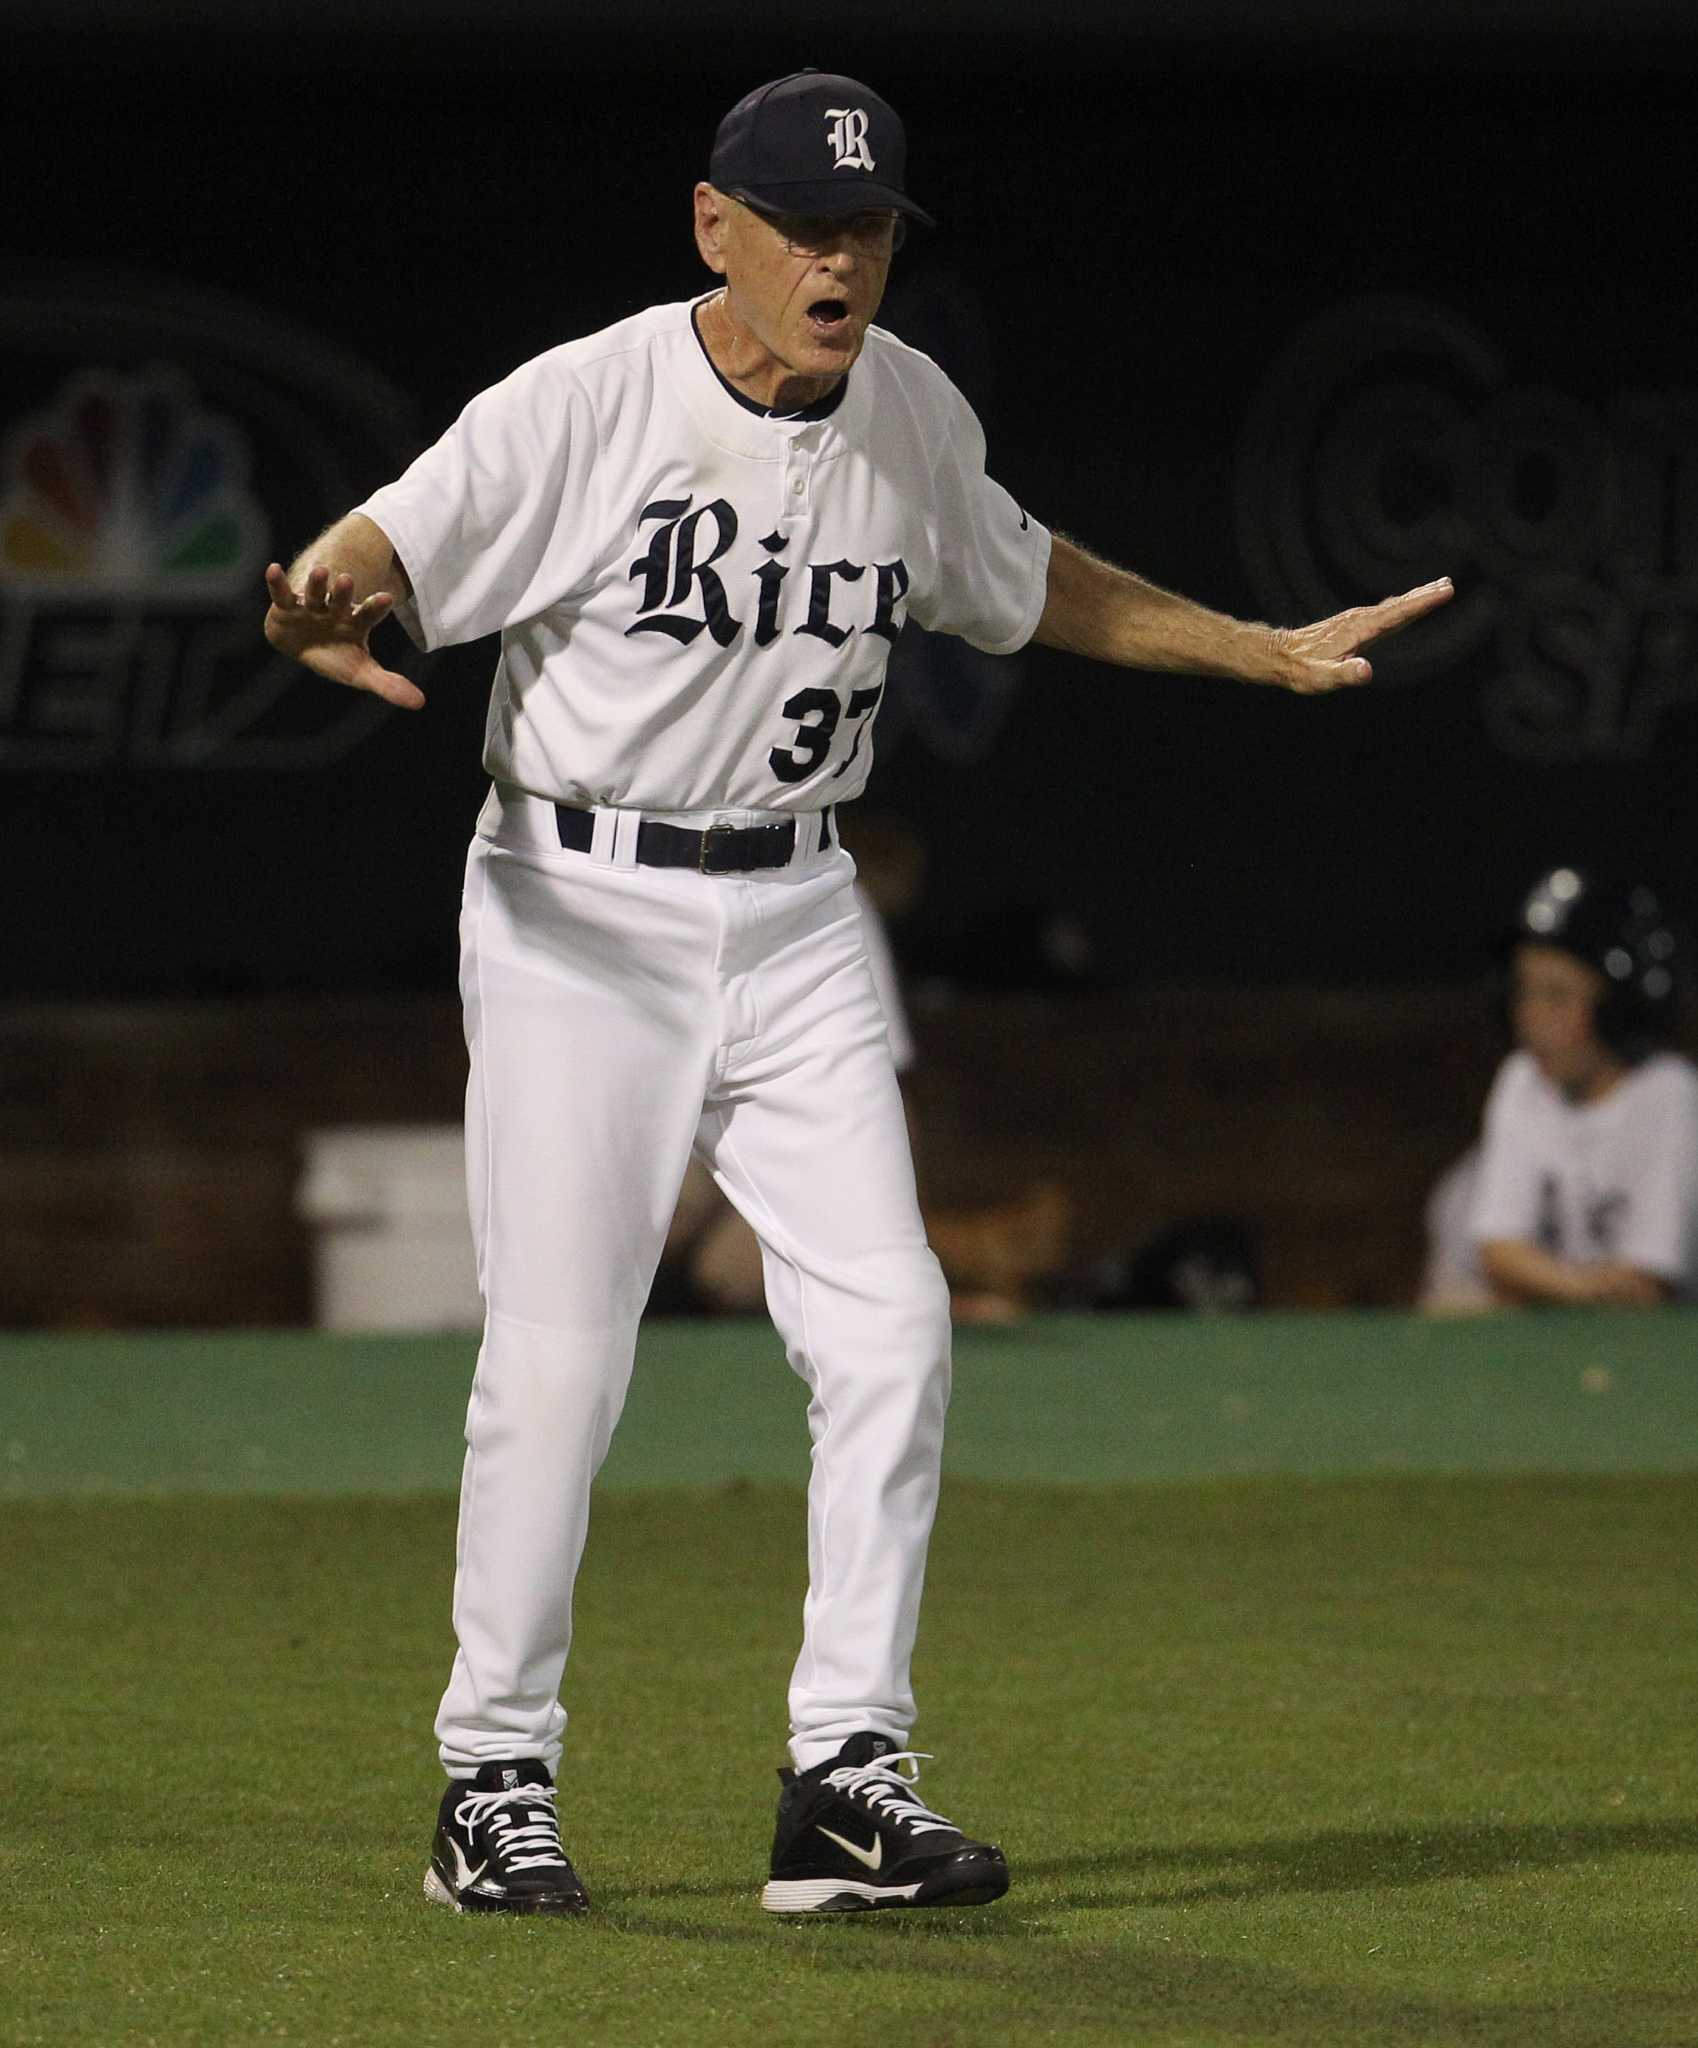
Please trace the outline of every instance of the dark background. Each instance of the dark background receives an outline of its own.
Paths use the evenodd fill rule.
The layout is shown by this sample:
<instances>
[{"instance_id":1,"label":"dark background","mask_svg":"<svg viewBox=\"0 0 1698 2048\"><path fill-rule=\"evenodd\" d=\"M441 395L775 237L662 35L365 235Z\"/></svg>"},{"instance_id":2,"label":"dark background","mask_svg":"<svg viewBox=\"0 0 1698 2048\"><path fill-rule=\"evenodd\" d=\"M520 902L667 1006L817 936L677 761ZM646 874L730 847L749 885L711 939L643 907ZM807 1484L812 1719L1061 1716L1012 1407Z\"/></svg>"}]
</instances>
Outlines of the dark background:
<instances>
[{"instance_id":1,"label":"dark background","mask_svg":"<svg viewBox=\"0 0 1698 2048\"><path fill-rule=\"evenodd\" d=\"M1411 980L1473 974L1531 873L1564 856L1633 869L1689 910L1698 900L1689 772L1698 725L1698 411L1692 241L1698 42L1687 7L1276 7L735 9L497 4L366 10L59 4L10 8L0 91L6 138L0 454L78 371L169 368L246 435L273 552L287 556L435 435L471 393L551 343L705 285L688 234L688 196L721 111L753 83L809 62L866 78L906 115L912 188L942 223L903 252L885 322L937 355L982 411L995 473L1048 524L1222 609L1291 621L1450 570L1457 618L1392 647L1373 691L1308 703L1213 682L1108 673L1037 649L995 668L908 646L866 808L905 820L927 849L925 897L901 936L912 968L971 980L1017 977L1021 923L1072 910L1105 982ZM306 677L250 717L242 693L265 666L259 584L228 602L209 715L185 712L187 626L120 606L136 654L88 716L53 708L70 629L111 635L111 608L0 587L3 994L36 996L447 989L491 650L480 645L417 669L431 703L415 718L326 702Z\"/></svg>"}]
</instances>

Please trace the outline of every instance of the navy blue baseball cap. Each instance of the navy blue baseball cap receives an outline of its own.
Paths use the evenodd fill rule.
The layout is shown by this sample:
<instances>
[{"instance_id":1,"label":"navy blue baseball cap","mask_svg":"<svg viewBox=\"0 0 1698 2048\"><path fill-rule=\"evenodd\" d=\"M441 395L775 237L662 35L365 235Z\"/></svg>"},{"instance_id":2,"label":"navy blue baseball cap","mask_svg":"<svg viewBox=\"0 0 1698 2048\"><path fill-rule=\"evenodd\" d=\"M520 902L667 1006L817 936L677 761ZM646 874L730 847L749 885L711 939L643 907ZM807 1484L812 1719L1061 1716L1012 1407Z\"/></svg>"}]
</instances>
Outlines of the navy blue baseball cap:
<instances>
[{"instance_id":1,"label":"navy blue baseball cap","mask_svg":"<svg viewBox=\"0 0 1698 2048\"><path fill-rule=\"evenodd\" d=\"M886 208L931 226L936 222L905 193L906 139L901 121L885 100L854 79L809 68L760 86L740 100L719 124L710 160L708 178L715 187L760 209L820 217Z\"/></svg>"}]
</instances>

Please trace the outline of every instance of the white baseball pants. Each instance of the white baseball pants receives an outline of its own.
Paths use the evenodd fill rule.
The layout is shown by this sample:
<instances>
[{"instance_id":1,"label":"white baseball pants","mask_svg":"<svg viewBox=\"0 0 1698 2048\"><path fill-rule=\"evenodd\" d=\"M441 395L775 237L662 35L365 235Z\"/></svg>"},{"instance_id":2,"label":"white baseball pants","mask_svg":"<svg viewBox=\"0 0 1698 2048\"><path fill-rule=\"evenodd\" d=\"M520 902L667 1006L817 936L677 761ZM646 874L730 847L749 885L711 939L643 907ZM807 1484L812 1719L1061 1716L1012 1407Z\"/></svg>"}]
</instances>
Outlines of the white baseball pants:
<instances>
[{"instance_id":1,"label":"white baseball pants","mask_svg":"<svg viewBox=\"0 0 1698 2048\"><path fill-rule=\"evenodd\" d=\"M817 819L799 819L799 856L785 869L721 877L631 864L630 834L602 814L591 854L561 850L550 804L504 791L487 804L468 858L462 918L462 986L470 1064L466 1131L470 1208L486 1322L467 1418L454 1596L458 1652L436 1725L444 1767L462 1777L494 1758L537 1757L556 1770L567 1717L559 1700L592 1485L624 1403L639 1321L692 1147L760 1238L769 1307L793 1368L810 1387L809 1586L789 1699L792 1758L806 1769L862 1727L905 1740L915 1713L909 1670L936 1496L949 1374L949 1297L919 1217L903 1109L850 887L854 865L839 848L816 852Z\"/></svg>"}]
</instances>

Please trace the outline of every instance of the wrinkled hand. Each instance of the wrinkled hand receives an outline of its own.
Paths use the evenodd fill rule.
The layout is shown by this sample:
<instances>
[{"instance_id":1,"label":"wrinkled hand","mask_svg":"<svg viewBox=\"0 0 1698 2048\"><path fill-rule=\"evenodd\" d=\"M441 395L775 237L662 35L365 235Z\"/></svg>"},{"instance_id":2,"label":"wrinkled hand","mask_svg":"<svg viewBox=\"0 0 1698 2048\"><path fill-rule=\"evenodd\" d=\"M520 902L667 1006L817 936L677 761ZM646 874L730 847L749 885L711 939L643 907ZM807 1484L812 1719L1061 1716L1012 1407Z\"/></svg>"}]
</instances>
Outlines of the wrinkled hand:
<instances>
[{"instance_id":1,"label":"wrinkled hand","mask_svg":"<svg viewBox=\"0 0 1698 2048\"><path fill-rule=\"evenodd\" d=\"M282 567L274 561L264 574L271 604L263 626L267 640L274 647L326 679L369 692L398 707L416 711L426 703L423 693L403 675L382 666L369 651L370 632L393 609L394 595L380 590L355 603L351 575L334 575L321 563L312 566L299 593L292 588Z\"/></svg>"},{"instance_id":2,"label":"wrinkled hand","mask_svg":"<svg viewBox=\"0 0 1698 2048\"><path fill-rule=\"evenodd\" d=\"M1403 628L1449 601L1455 592L1450 578L1444 577L1373 605L1354 607L1305 627L1273 629L1274 671L1267 680L1300 694L1316 694L1372 681L1372 667L1356 650Z\"/></svg>"}]
</instances>

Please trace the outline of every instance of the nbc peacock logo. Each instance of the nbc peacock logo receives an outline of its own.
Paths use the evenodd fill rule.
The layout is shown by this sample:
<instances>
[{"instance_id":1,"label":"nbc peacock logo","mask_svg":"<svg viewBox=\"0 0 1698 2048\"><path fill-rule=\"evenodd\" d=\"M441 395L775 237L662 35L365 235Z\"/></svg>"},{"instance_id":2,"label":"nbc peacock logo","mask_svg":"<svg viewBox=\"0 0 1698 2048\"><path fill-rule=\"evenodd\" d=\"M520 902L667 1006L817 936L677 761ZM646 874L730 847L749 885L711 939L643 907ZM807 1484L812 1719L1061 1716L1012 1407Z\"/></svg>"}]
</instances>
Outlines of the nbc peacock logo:
<instances>
[{"instance_id":1,"label":"nbc peacock logo","mask_svg":"<svg viewBox=\"0 0 1698 2048\"><path fill-rule=\"evenodd\" d=\"M71 378L46 409L15 423L0 459L0 582L14 592L52 600L141 600L173 605L223 605L240 592L250 592L267 557L268 522L248 487L247 441L233 423L203 406L186 378L164 367L133 375L91 370Z\"/></svg>"},{"instance_id":2,"label":"nbc peacock logo","mask_svg":"<svg viewBox=\"0 0 1698 2048\"><path fill-rule=\"evenodd\" d=\"M0 301L0 776L35 772L312 770L343 758L381 727L382 705L323 685L266 643L259 627L263 565L321 525L326 508L357 503L417 452L410 405L364 362L320 334L241 300L165 279L74 271L8 280Z\"/></svg>"}]
</instances>

